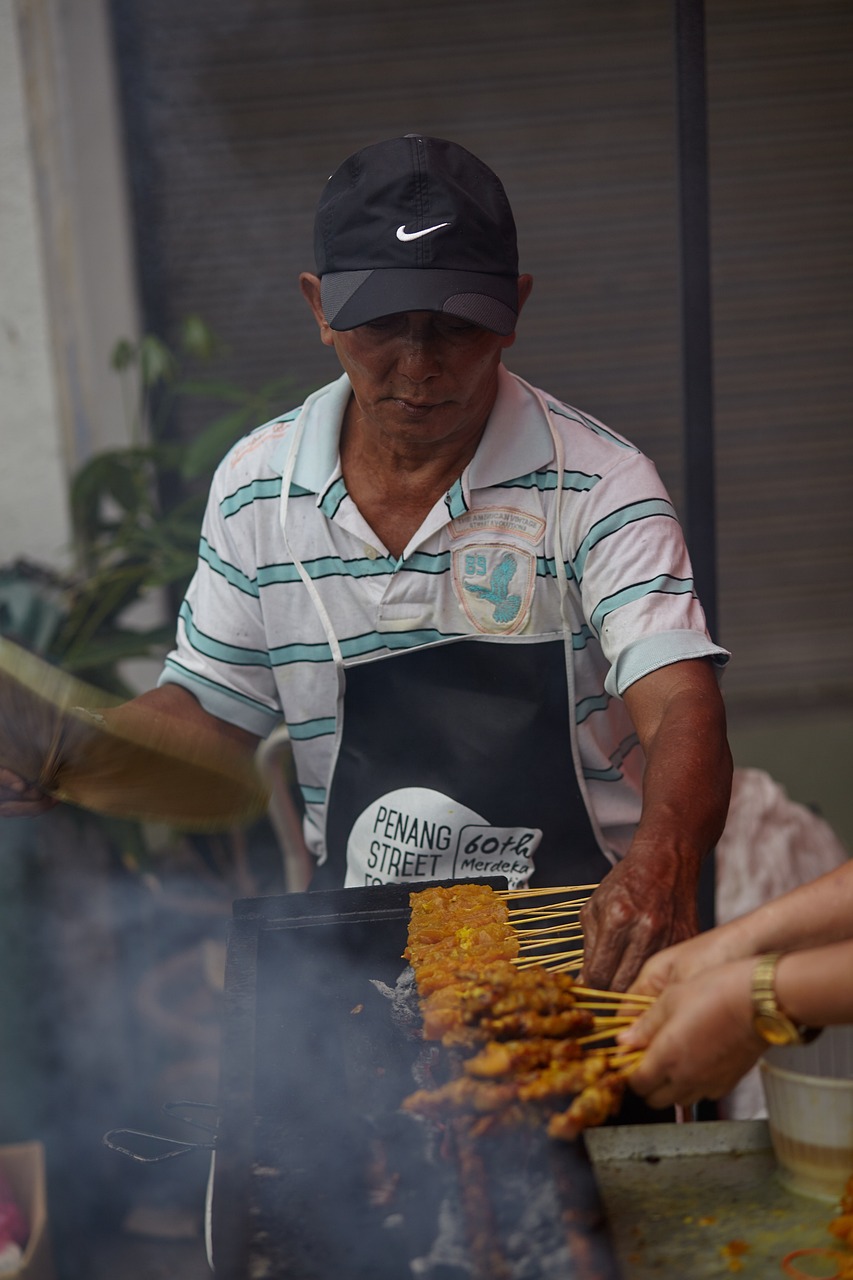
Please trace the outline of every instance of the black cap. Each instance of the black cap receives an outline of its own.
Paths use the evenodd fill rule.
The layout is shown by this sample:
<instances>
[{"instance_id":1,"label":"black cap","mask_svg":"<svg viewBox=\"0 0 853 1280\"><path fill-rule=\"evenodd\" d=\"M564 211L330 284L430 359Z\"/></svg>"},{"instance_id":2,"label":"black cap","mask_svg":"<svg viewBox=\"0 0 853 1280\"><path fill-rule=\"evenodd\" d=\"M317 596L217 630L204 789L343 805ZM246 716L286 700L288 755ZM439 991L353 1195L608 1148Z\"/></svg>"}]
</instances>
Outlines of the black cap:
<instances>
[{"instance_id":1,"label":"black cap","mask_svg":"<svg viewBox=\"0 0 853 1280\"><path fill-rule=\"evenodd\" d=\"M319 200L315 223L315 253L325 317L334 330L346 330L393 313L416 310L443 311L504 335L514 332L518 309L518 256L514 218L502 184L492 170L466 149L449 141L415 134L370 145L347 159L331 176Z\"/></svg>"}]
</instances>

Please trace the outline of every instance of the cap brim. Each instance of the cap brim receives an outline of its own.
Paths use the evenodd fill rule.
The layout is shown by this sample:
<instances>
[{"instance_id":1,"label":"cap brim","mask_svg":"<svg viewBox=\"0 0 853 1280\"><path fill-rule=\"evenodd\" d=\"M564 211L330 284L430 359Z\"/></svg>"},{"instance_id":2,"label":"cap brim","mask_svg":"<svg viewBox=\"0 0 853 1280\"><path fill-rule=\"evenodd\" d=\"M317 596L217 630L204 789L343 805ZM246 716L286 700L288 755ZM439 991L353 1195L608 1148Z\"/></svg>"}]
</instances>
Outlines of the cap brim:
<instances>
[{"instance_id":1,"label":"cap brim","mask_svg":"<svg viewBox=\"0 0 853 1280\"><path fill-rule=\"evenodd\" d=\"M321 277L321 296L325 317L333 330L346 331L390 314L421 310L441 312L459 317L501 335L509 335L515 331L518 312L518 277L450 270L408 269L375 269L371 270L328 273Z\"/></svg>"}]
</instances>

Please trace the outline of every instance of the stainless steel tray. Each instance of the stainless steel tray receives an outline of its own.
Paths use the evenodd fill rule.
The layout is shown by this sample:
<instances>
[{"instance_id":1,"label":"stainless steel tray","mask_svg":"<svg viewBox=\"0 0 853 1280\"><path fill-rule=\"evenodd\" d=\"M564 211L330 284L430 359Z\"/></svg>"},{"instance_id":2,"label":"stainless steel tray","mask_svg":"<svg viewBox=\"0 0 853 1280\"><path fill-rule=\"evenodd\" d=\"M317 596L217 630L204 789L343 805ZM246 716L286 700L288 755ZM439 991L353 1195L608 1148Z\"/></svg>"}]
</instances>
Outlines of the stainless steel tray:
<instances>
[{"instance_id":1,"label":"stainless steel tray","mask_svg":"<svg viewBox=\"0 0 853 1280\"><path fill-rule=\"evenodd\" d=\"M836 1242L826 1228L834 1213L834 1206L789 1191L778 1181L766 1120L615 1126L587 1131L586 1140L617 1255L626 1280L661 1280L662 1276L691 1280L741 1275L746 1280L784 1277L780 1260L792 1250L817 1246L831 1249ZM738 1263L727 1250L734 1240L748 1246Z\"/></svg>"}]
</instances>

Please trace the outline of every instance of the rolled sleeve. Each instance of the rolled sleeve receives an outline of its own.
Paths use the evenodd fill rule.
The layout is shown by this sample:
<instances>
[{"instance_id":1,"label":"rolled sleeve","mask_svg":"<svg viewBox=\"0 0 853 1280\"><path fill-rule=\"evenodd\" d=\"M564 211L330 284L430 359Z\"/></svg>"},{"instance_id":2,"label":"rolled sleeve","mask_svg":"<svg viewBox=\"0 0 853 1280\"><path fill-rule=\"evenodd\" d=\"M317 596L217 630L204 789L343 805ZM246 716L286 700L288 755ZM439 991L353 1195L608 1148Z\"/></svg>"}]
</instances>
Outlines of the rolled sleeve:
<instances>
[{"instance_id":1,"label":"rolled sleeve","mask_svg":"<svg viewBox=\"0 0 853 1280\"><path fill-rule=\"evenodd\" d=\"M676 662L701 658L711 658L720 677L731 656L728 651L714 644L706 634L690 630L676 630L647 635L625 647L611 667L605 681L605 687L610 694L621 697L628 687L649 673Z\"/></svg>"}]
</instances>

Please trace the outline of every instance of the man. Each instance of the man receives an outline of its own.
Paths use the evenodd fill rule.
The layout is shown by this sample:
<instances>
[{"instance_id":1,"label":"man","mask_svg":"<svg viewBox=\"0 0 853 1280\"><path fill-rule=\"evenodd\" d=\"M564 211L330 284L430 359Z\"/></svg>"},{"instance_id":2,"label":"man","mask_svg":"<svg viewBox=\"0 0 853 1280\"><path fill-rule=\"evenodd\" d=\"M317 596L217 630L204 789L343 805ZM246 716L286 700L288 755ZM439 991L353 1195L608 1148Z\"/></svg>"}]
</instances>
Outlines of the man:
<instances>
[{"instance_id":1,"label":"man","mask_svg":"<svg viewBox=\"0 0 853 1280\"><path fill-rule=\"evenodd\" d=\"M213 480L196 575L181 611L177 647L168 659L159 688L136 703L254 743L285 718L305 806L306 843L317 861L316 887L500 874L514 884L601 884L584 911L587 981L625 988L650 952L695 932L698 867L724 826L732 770L715 667L728 657L707 634L680 528L654 468L632 445L594 420L511 376L501 364L533 282L519 273L514 218L497 175L460 145L410 134L368 147L341 164L322 192L315 223L316 272L299 280L324 344L334 348L345 373L295 411L259 429L231 451Z\"/></svg>"}]
</instances>

